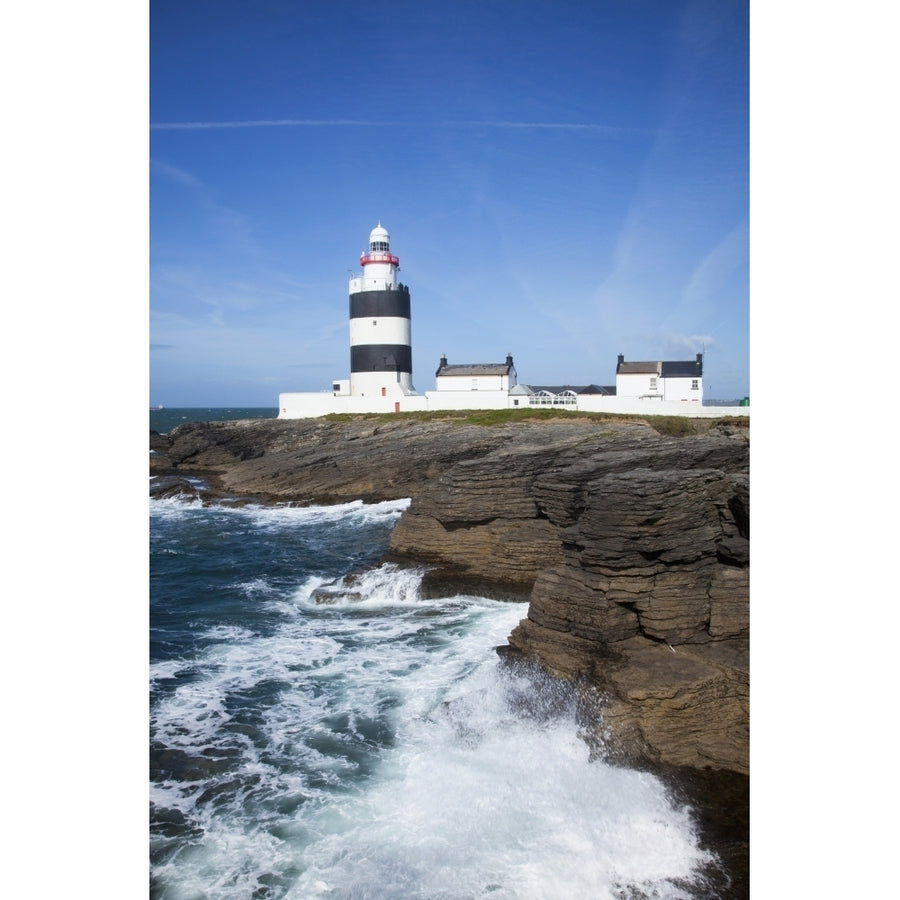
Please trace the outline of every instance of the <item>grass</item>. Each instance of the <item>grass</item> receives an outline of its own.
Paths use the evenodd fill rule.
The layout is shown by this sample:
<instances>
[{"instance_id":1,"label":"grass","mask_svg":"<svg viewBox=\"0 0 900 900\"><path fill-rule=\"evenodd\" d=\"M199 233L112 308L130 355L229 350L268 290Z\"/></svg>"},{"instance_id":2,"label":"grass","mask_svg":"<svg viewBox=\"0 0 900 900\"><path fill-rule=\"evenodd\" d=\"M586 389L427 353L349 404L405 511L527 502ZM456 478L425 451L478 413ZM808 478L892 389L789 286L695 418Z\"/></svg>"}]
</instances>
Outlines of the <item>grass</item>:
<instances>
[{"instance_id":1,"label":"grass","mask_svg":"<svg viewBox=\"0 0 900 900\"><path fill-rule=\"evenodd\" d=\"M647 423L656 431L662 435L674 437L681 437L696 434L697 428L694 420L686 417L676 416L651 416L647 418Z\"/></svg>"},{"instance_id":2,"label":"grass","mask_svg":"<svg viewBox=\"0 0 900 900\"><path fill-rule=\"evenodd\" d=\"M684 416L646 416L612 413L577 412L563 409L527 408L512 409L420 411L393 413L337 413L324 416L325 420L340 423L369 420L376 421L395 420L433 422L449 422L454 424L493 427L529 421L549 421L554 420L598 424L625 423L645 423L662 436L683 437L705 433L718 425L727 424L741 428L749 428L749 417L691 418Z\"/></svg>"},{"instance_id":3,"label":"grass","mask_svg":"<svg viewBox=\"0 0 900 900\"><path fill-rule=\"evenodd\" d=\"M355 414L351 413L335 413L322 417L330 421L345 422L374 419L378 420L388 417L395 419L432 422L447 421L457 424L476 425L490 427L525 421L545 421L555 419L574 421L611 422L637 418L608 413L581 413L563 410L523 408L519 409L455 410Z\"/></svg>"},{"instance_id":4,"label":"grass","mask_svg":"<svg viewBox=\"0 0 900 900\"><path fill-rule=\"evenodd\" d=\"M570 410L523 408L517 409L466 410L421 411L392 413L367 413L363 414L343 413L330 414L322 418L335 422L346 422L372 420L383 420L388 417L399 420L433 422L449 422L462 425L475 425L485 427L495 427L513 423L558 420L585 422L600 424L631 422L646 422L658 432L670 436L682 436L698 433L694 420L678 416L643 416L612 413L575 412ZM705 420L710 422L719 420Z\"/></svg>"}]
</instances>

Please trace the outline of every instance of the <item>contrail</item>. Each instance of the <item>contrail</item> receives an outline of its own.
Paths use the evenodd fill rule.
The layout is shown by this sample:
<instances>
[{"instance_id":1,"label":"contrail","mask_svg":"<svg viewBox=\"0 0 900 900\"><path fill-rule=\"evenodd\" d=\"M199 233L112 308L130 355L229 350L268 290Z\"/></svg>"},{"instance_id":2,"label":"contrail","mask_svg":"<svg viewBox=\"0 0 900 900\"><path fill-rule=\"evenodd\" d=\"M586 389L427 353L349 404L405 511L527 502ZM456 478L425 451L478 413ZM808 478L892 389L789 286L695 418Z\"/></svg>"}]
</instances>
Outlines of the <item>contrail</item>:
<instances>
[{"instance_id":1,"label":"contrail","mask_svg":"<svg viewBox=\"0 0 900 900\"><path fill-rule=\"evenodd\" d=\"M214 129L301 126L341 126L354 125L358 126L373 125L398 124L398 123L369 122L357 120L313 120L280 119L276 120L258 120L211 122L150 123L150 130L191 130Z\"/></svg>"},{"instance_id":2,"label":"contrail","mask_svg":"<svg viewBox=\"0 0 900 900\"><path fill-rule=\"evenodd\" d=\"M299 119L263 120L150 123L150 130L199 130L277 127L339 127L350 126L373 127L398 127L406 125L418 127L423 123L411 122L371 121L350 119L333 119L321 120ZM610 134L620 134L640 131L644 129L622 128L617 126L589 123L568 123L500 121L452 120L435 123L444 127L473 127L507 129L547 129L581 131L595 131Z\"/></svg>"},{"instance_id":3,"label":"contrail","mask_svg":"<svg viewBox=\"0 0 900 900\"><path fill-rule=\"evenodd\" d=\"M448 126L482 127L520 129L545 129L599 131L612 134L618 134L627 132L642 131L644 129L635 129L595 123L569 123L509 121L505 120L491 121L462 120L442 122L441 124Z\"/></svg>"}]
</instances>

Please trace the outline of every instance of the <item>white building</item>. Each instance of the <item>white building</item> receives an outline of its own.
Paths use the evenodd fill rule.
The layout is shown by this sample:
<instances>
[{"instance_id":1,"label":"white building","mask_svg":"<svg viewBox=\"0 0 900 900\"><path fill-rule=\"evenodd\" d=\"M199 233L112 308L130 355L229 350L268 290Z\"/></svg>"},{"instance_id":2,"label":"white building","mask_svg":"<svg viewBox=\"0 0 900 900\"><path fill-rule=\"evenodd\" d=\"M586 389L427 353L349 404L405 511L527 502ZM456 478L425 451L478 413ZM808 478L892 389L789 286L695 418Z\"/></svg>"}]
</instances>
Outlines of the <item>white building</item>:
<instances>
[{"instance_id":1,"label":"white building","mask_svg":"<svg viewBox=\"0 0 900 900\"><path fill-rule=\"evenodd\" d=\"M437 391L507 391L516 385L517 374L514 367L512 355L508 354L504 364L448 364L446 353L441 358L439 366L435 374Z\"/></svg>"},{"instance_id":2,"label":"white building","mask_svg":"<svg viewBox=\"0 0 900 900\"><path fill-rule=\"evenodd\" d=\"M702 372L703 368L702 353L697 353L695 361L670 361L626 362L623 354L618 355L616 374L616 396L624 400L646 400L677 403L686 402L702 406L703 396Z\"/></svg>"}]
</instances>

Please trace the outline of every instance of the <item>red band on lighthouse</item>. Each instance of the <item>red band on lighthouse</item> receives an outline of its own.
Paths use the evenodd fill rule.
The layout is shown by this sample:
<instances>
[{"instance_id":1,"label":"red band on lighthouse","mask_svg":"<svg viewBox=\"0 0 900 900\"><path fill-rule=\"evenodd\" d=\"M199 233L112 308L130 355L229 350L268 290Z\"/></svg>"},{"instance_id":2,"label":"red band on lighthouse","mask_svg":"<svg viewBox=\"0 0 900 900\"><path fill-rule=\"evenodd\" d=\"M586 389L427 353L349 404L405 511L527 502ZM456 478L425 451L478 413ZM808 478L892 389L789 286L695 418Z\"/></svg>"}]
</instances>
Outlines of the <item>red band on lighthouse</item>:
<instances>
[{"instance_id":1,"label":"red band on lighthouse","mask_svg":"<svg viewBox=\"0 0 900 900\"><path fill-rule=\"evenodd\" d=\"M388 253L378 252L371 252L367 254L363 254L360 258L360 264L363 266L374 263L385 263L394 265L399 267L399 258Z\"/></svg>"}]
</instances>

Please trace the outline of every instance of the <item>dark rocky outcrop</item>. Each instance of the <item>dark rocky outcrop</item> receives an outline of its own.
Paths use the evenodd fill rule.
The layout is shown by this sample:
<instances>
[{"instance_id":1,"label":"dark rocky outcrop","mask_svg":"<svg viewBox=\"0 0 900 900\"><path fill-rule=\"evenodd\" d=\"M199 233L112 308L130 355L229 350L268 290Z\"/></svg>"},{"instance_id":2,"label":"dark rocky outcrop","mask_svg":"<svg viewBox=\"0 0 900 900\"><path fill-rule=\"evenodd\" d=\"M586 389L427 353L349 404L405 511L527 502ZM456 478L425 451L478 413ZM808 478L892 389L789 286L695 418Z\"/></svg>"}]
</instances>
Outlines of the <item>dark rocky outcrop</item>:
<instances>
[{"instance_id":1,"label":"dark rocky outcrop","mask_svg":"<svg viewBox=\"0 0 900 900\"><path fill-rule=\"evenodd\" d=\"M746 420L696 421L695 433L669 438L639 419L598 423L573 419L521 422L493 427L385 416L343 422L326 420L261 420L183 425L167 436L151 436L151 473L168 479L157 491L186 491L185 475L201 475L207 483L204 496L250 497L266 502L318 503L413 498L395 528L386 560L429 567L423 589L434 594L458 591L529 600L527 615L510 636L506 654L532 660L579 685L585 703L601 711L604 730L591 734L593 745L606 756L670 766L749 772L749 432Z\"/></svg>"},{"instance_id":2,"label":"dark rocky outcrop","mask_svg":"<svg viewBox=\"0 0 900 900\"><path fill-rule=\"evenodd\" d=\"M209 481L209 498L231 494L251 495L264 502L334 503L359 499L372 502L416 496L424 486L454 464L491 452L499 439L495 430L386 417L339 422L320 419L298 420L251 420L184 424L165 436L151 437L150 475L201 474Z\"/></svg>"}]
</instances>

